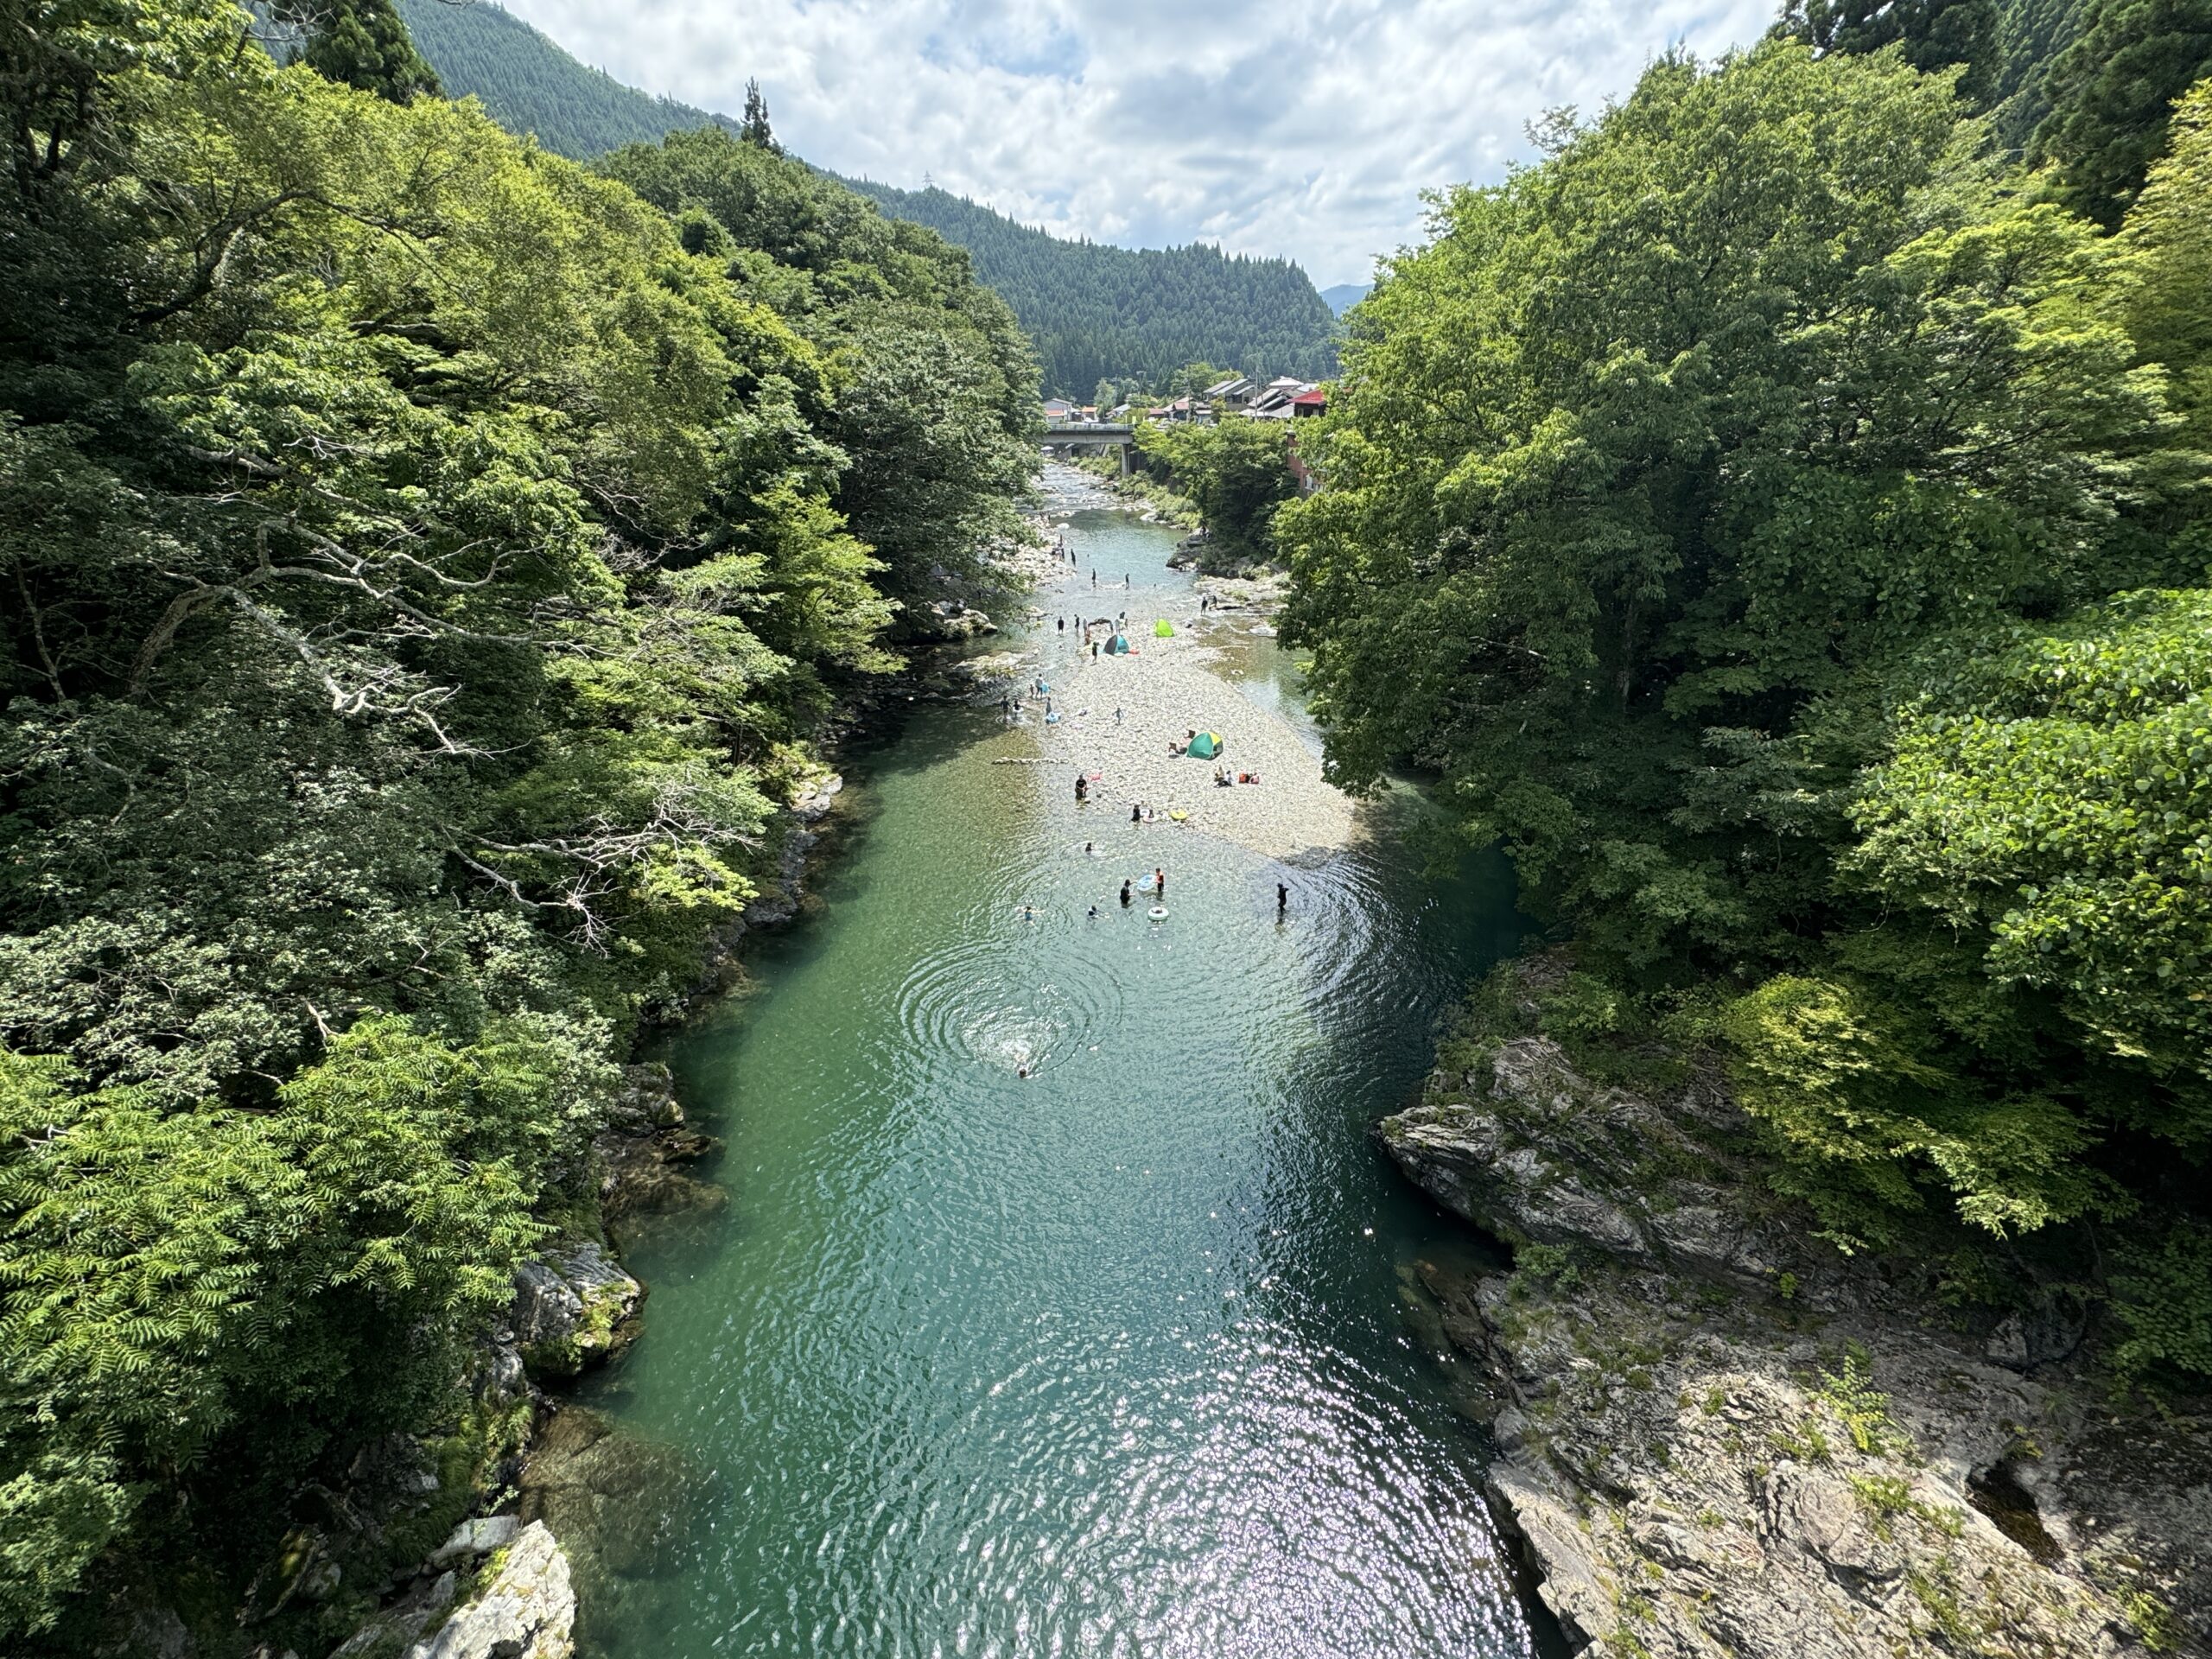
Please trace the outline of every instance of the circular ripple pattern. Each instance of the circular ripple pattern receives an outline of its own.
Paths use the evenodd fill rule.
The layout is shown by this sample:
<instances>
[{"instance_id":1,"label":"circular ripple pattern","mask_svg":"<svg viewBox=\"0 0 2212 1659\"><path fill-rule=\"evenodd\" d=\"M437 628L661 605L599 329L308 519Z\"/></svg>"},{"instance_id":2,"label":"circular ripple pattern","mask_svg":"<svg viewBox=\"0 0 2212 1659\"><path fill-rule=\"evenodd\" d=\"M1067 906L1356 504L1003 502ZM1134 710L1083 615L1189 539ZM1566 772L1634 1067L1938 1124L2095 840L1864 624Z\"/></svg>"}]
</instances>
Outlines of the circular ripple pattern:
<instances>
[{"instance_id":1,"label":"circular ripple pattern","mask_svg":"<svg viewBox=\"0 0 2212 1659\"><path fill-rule=\"evenodd\" d=\"M1478 1497L1478 1452L1441 1373L1406 1338L1400 1271L1445 1242L1438 1217L1397 1183L1364 1132L1419 1080L1439 1017L1469 977L1514 942L1509 889L1487 864L1440 886L1423 880L1390 823L1418 803L1386 798L1374 836L1313 867L1278 865L1197 833L1078 807L1042 768L991 766L1027 741L987 714L929 710L865 768L871 820L833 879L827 918L775 944L738 1020L694 1035L674 1055L688 1096L726 1139L732 1205L709 1231L647 1243L634 1256L655 1289L645 1338L598 1387L598 1404L697 1481L681 1538L595 1553L620 1569L583 1587L588 1646L615 1659L706 1659L706 1656L1128 1656L1129 1659L1520 1659L1535 1653ZM1163 564L1173 537L1119 516L1077 510L1069 531L1083 569L1131 575L1134 613L1189 602ZM1245 663L1262 706L1296 708L1287 665L1271 654ZM1121 880L1167 868L1166 918L1117 902Z\"/></svg>"}]
</instances>

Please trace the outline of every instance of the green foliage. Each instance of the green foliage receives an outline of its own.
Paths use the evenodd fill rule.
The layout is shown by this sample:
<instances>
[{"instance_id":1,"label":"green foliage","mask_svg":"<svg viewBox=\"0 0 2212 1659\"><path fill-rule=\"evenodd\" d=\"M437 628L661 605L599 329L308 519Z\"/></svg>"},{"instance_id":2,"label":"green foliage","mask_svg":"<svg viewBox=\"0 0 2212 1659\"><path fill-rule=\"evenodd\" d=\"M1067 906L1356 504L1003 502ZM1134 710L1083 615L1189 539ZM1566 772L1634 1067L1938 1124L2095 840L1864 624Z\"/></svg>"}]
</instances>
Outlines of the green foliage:
<instances>
[{"instance_id":1,"label":"green foliage","mask_svg":"<svg viewBox=\"0 0 2212 1659\"><path fill-rule=\"evenodd\" d=\"M581 1084L563 1053L517 1028L457 1051L389 1018L362 1020L283 1089L273 1111L167 1111L141 1089L78 1091L60 1062L0 1052L0 1395L7 1413L0 1435L0 1532L10 1571L0 1597L19 1630L48 1625L75 1578L150 1487L222 1478L221 1456L243 1451L274 1417L288 1418L292 1457L410 1424L444 1399L477 1324L508 1298L513 1265L544 1230L527 1213L556 1135Z\"/></svg>"},{"instance_id":2,"label":"green foliage","mask_svg":"<svg viewBox=\"0 0 2212 1659\"><path fill-rule=\"evenodd\" d=\"M2175 102L2212 70L2212 0L2089 0L2077 38L2051 63L2042 91L2050 107L2032 140L2031 160L2056 167L2058 199L2069 207L2109 227L2117 227L2142 187L2150 168L2166 149L2170 117Z\"/></svg>"},{"instance_id":3,"label":"green foliage","mask_svg":"<svg viewBox=\"0 0 2212 1659\"><path fill-rule=\"evenodd\" d=\"M2212 1227L2194 1219L2177 1222L2155 1239L2127 1245L2120 1250L2113 1279L2113 1311L2126 1334L2115 1354L2123 1376L2136 1376L2164 1366L2201 1376L2212 1375Z\"/></svg>"},{"instance_id":4,"label":"green foliage","mask_svg":"<svg viewBox=\"0 0 2212 1659\"><path fill-rule=\"evenodd\" d=\"M2155 163L2121 238L2131 283L2123 292L2127 321L2145 358L2167 366L2172 377L2174 403L2189 422L2178 441L2200 454L2212 454L2212 307L2204 303L2204 272L2212 267L2212 218L2203 208L2212 195L2212 79L2206 80L2175 106L2169 154ZM2199 539L2194 550L2203 565L2212 565L2212 545Z\"/></svg>"},{"instance_id":5,"label":"green foliage","mask_svg":"<svg viewBox=\"0 0 2212 1659\"><path fill-rule=\"evenodd\" d=\"M2030 1231L2088 1212L2100 1198L2100 1186L2081 1160L2091 1138L2063 1103L2030 1093L1994 1093L1930 1060L1935 1044L1899 1010L1842 984L1784 975L1768 981L1724 1011L1719 1027L1732 1052L1735 1088L1742 1105L1779 1138L1783 1160L1776 1185L1811 1204L1833 1241L1846 1249L1897 1243L1892 1217L1919 1208L1917 1182L1925 1176L1948 1187L1961 1218L1996 1235Z\"/></svg>"},{"instance_id":6,"label":"green foliage","mask_svg":"<svg viewBox=\"0 0 2212 1659\"><path fill-rule=\"evenodd\" d=\"M318 0L308 9L307 37L302 57L309 67L328 78L403 105L417 94L438 95L442 90L436 73L419 54L391 0Z\"/></svg>"},{"instance_id":7,"label":"green foliage","mask_svg":"<svg viewBox=\"0 0 2212 1659\"><path fill-rule=\"evenodd\" d=\"M882 585L902 601L936 596L945 572L978 587L989 580L985 554L1020 534L1013 504L1035 470L1036 376L1027 343L1006 305L974 279L965 257L928 230L883 216L869 201L774 149L707 128L617 152L604 163L610 175L672 215L696 215L740 248L760 251L732 262L732 278L814 344L834 375L836 398L829 408L801 402L801 412L819 420L842 460L834 504L883 563Z\"/></svg>"},{"instance_id":8,"label":"green foliage","mask_svg":"<svg viewBox=\"0 0 2212 1659\"><path fill-rule=\"evenodd\" d=\"M1851 815L1862 836L1846 867L1885 896L1928 908L1986 947L1986 970L1999 982L2049 989L2092 1044L2183 1083L2190 1115L2152 1126L2175 1139L2199 1142L2212 1133L2212 1020L2202 990L2212 963L2212 594L2198 590L2127 594L2055 627L2018 623L1949 642L1911 671L1915 694L1891 715L1885 760L1867 771Z\"/></svg>"},{"instance_id":9,"label":"green foliage","mask_svg":"<svg viewBox=\"0 0 2212 1659\"><path fill-rule=\"evenodd\" d=\"M1805 41L1821 52L1869 53L1896 45L1906 61L1923 71L1935 72L1954 65L1967 66L1961 84L1961 92L1978 98L1986 91L1986 68L1995 57L2001 10L1993 0L1786 0L1782 17L1775 28L1777 34Z\"/></svg>"},{"instance_id":10,"label":"green foliage","mask_svg":"<svg viewBox=\"0 0 2212 1659\"><path fill-rule=\"evenodd\" d=\"M1271 560L1277 552L1273 526L1276 508L1297 494L1296 480L1288 465L1289 423L1230 418L1211 423L1141 423L1137 429L1137 445L1145 457L1164 467L1173 486L1196 505L1212 543L1208 556L1214 561Z\"/></svg>"},{"instance_id":11,"label":"green foliage","mask_svg":"<svg viewBox=\"0 0 2212 1659\"><path fill-rule=\"evenodd\" d=\"M2186 101L2133 224L2111 238L2023 188L1944 73L1919 75L1908 60L2003 67L1976 90L1993 106L2026 84L2006 53L2043 50L2007 26L1997 57L1943 38L1962 7L1801 12L1783 38L1709 70L1678 59L1655 65L1631 97L1503 187L1444 198L1431 244L1399 259L1351 319L1346 375L1326 416L1300 433L1329 487L1277 515L1295 578L1287 632L1307 648L1333 774L1358 787L1405 759L1433 768L1468 838L1503 842L1535 910L1572 931L1584 986L1538 997L1564 1039L1596 1052L1631 1048L1638 1033L1719 1048L1766 1150L1764 1176L1843 1249L1913 1246L1974 1294L1994 1294L2031 1235L2070 1235L2094 1217L2194 1207L2173 1149L2197 1157L2212 1127L2205 1017L2208 684L2204 474L2206 94ZM2173 1284L2138 1268L2148 1307L2189 1306ZM2045 45L2069 28L2061 7L2029 20Z\"/></svg>"},{"instance_id":12,"label":"green foliage","mask_svg":"<svg viewBox=\"0 0 2212 1659\"><path fill-rule=\"evenodd\" d=\"M776 811L842 689L896 662L883 643L899 601L975 569L1028 481L1035 384L1018 330L957 252L765 149L723 136L668 206L502 133L475 106L353 86L251 49L248 16L217 0L124 7L47 6L0 39L0 86L18 160L0 194L0 1646L49 1626L130 1564L234 1595L268 1556L303 1482L337 1480L366 1440L458 1421L471 1347L551 1211L574 1206L620 1048L639 1020L696 982L705 936L750 900Z\"/></svg>"}]
</instances>

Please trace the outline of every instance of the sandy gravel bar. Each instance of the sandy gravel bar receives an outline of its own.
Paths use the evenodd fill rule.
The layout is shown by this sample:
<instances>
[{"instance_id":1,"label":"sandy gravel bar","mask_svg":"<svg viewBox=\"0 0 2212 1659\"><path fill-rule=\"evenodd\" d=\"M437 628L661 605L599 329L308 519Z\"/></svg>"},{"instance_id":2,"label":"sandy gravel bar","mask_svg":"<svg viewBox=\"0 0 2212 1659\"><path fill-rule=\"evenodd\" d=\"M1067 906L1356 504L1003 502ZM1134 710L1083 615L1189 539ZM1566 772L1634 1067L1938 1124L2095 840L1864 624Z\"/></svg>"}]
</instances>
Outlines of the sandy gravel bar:
<instances>
[{"instance_id":1,"label":"sandy gravel bar","mask_svg":"<svg viewBox=\"0 0 2212 1659\"><path fill-rule=\"evenodd\" d=\"M1355 826L1353 803L1324 779L1319 760L1287 721L1253 704L1209 665L1210 651L1183 634L1166 640L1152 637L1150 616L1131 620L1132 655L1075 661L1074 647L1046 646L1037 671L1052 687L1052 707L1064 716L1058 724L1041 725L1042 704L1033 701L1024 718L1039 739L1046 774L1071 795L1076 772L1103 773L1091 786L1093 800L1118 805L1125 817L1131 804L1187 810L1188 824L1271 857L1290 860L1322 855L1351 842ZM1168 747L1192 728L1217 731L1226 742L1218 762L1172 755ZM1262 782L1223 788L1212 782L1217 764L1234 772L1257 772Z\"/></svg>"}]
</instances>

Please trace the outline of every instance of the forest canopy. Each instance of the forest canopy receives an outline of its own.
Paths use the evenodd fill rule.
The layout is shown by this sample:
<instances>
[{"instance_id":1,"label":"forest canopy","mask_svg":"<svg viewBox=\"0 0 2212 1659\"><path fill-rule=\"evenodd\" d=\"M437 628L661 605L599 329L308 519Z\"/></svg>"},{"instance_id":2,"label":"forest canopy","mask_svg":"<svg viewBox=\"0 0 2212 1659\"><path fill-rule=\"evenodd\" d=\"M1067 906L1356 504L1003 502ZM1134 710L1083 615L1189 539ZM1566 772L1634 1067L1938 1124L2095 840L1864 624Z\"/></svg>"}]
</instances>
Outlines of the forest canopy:
<instances>
[{"instance_id":1,"label":"forest canopy","mask_svg":"<svg viewBox=\"0 0 2212 1659\"><path fill-rule=\"evenodd\" d=\"M1504 844L1536 909L1603 982L1618 1033L1716 1048L1766 1140L1770 1176L1845 1250L1916 1246L1952 1295L1982 1294L2040 1249L2048 1277L2093 1280L2101 1222L2136 1217L2113 1289L2138 1363L2212 1363L2175 1331L2202 1330L2207 1297L2177 1310L2169 1294L2202 1251L2201 1165L2212 1142L2212 1052L2198 998L2212 950L2204 851L2212 845L2205 484L2204 88L2171 118L2172 144L2117 237L1990 145L1962 60L1859 14L1711 66L1676 55L1651 67L1632 94L1501 187L1451 192L1427 245L1396 260L1351 321L1344 385L1300 444L1327 486L1275 518L1295 574L1289 632L1307 649L1333 773L1361 787L1404 758L1432 767L1465 836Z\"/></svg>"},{"instance_id":2,"label":"forest canopy","mask_svg":"<svg viewBox=\"0 0 2212 1659\"><path fill-rule=\"evenodd\" d=\"M226 0L59 0L18 18L0 45L14 163L0 205L0 1645L82 1644L118 1573L243 1590L284 1529L292 1493L381 1434L434 1426L466 1409L467 1357L551 1211L570 1205L633 1030L698 982L710 931L741 913L777 854L777 810L817 766L810 744L836 700L893 666L902 605L976 592L1033 471L1036 376L1018 327L957 251L765 148L715 132L588 169L428 92L372 4L317 14L336 36L276 35Z\"/></svg>"}]
</instances>

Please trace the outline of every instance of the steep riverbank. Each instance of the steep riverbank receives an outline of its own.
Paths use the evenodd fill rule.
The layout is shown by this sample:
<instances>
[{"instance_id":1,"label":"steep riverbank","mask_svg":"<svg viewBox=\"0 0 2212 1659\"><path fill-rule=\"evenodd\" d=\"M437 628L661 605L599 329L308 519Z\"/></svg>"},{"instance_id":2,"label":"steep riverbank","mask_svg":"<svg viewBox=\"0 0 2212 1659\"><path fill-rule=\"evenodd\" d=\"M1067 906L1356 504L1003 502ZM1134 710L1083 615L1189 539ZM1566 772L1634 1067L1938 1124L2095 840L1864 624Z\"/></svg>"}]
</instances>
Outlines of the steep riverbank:
<instances>
[{"instance_id":1,"label":"steep riverbank","mask_svg":"<svg viewBox=\"0 0 2212 1659\"><path fill-rule=\"evenodd\" d=\"M2212 1437L2203 1419L2119 1404L2082 1349L2082 1326L2060 1298L2042 1315L1964 1328L1871 1262L1848 1262L1803 1236L1788 1205L1760 1193L1738 1153L1747 1126L1718 1076L1695 1068L1662 1089L1638 1090L1594 1082L1533 1024L1557 957L1539 957L1504 970L1485 995L1485 1028L1447 1046L1419 1104L1383 1121L1380 1138L1408 1177L1447 1208L1518 1249L1511 1274L1427 1262L1417 1270L1446 1341L1478 1361L1503 1392L1486 1491L1542 1580L1541 1596L1573 1640L1609 1653L1688 1659L1745 1655L1859 1659L1929 1652L2010 1659L2206 1651L2212 1642Z\"/></svg>"}]
</instances>

